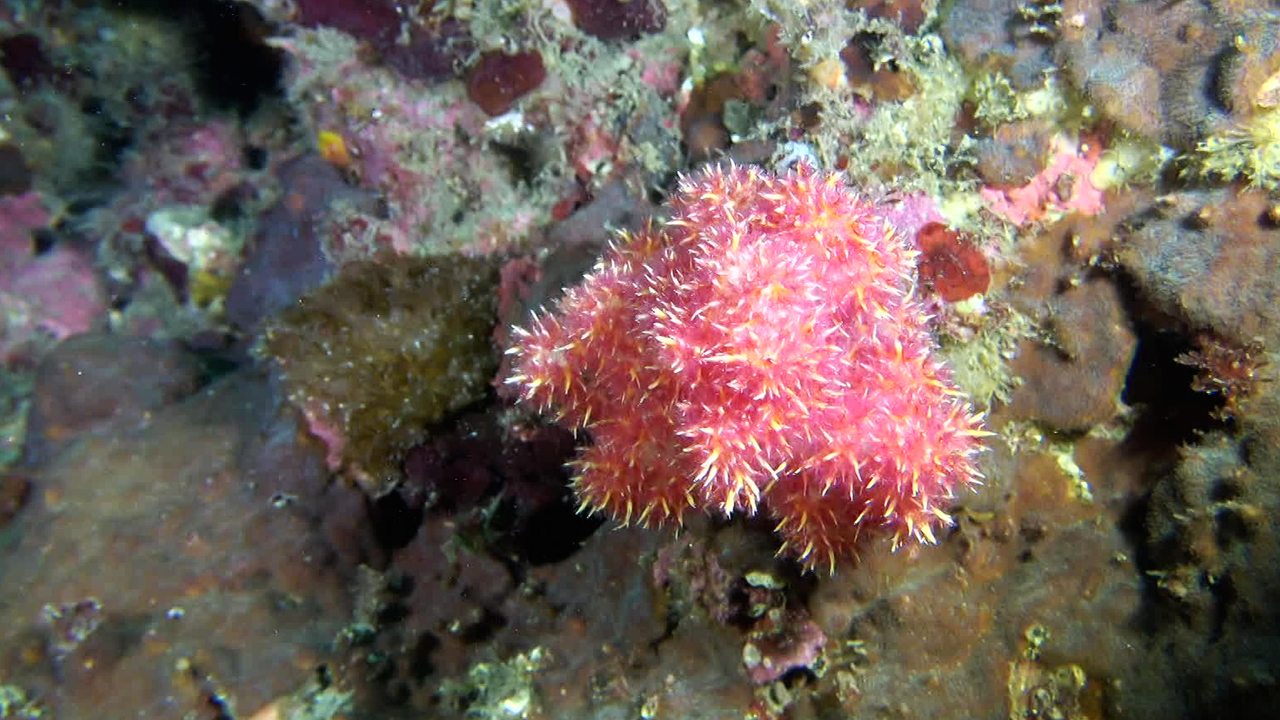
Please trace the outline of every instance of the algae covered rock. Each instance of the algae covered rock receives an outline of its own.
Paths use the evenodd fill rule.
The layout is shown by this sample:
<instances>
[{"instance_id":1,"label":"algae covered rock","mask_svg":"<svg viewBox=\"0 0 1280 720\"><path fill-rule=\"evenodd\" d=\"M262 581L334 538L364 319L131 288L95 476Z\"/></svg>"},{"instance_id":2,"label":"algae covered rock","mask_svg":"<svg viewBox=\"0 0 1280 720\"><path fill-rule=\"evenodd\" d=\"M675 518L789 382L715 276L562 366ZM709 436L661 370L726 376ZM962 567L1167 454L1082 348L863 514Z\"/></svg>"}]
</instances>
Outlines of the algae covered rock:
<instances>
[{"instance_id":1,"label":"algae covered rock","mask_svg":"<svg viewBox=\"0 0 1280 720\"><path fill-rule=\"evenodd\" d=\"M496 305L496 269L487 261L459 256L415 258L386 256L348 264L330 281L269 322L257 351L270 359L283 377L290 399L306 414L312 434L327 444L330 468L342 468L373 496L387 492L399 478L403 452L423 438L427 426L483 397L496 367L497 353L491 341Z\"/></svg>"}]
</instances>

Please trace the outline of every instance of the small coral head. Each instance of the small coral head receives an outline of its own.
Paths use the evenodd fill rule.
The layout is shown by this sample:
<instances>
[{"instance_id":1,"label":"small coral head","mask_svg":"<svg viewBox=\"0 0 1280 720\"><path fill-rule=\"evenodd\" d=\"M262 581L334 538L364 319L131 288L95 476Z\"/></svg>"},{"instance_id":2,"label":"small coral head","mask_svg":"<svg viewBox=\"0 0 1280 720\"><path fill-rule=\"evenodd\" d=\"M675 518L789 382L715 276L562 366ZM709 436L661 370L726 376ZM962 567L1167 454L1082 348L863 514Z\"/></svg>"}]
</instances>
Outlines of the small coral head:
<instances>
[{"instance_id":1,"label":"small coral head","mask_svg":"<svg viewBox=\"0 0 1280 720\"><path fill-rule=\"evenodd\" d=\"M513 369L504 383L520 400L591 436L592 443L574 463L574 485L584 509L606 512L624 523L666 524L694 510L725 515L765 511L776 518L784 549L809 568L833 569L864 535L889 534L895 543L934 542L950 520L946 510L957 489L977 482L982 421L958 392L935 354L926 309L916 295L917 253L873 207L850 191L839 176L802 168L779 177L751 168L716 167L682 179L671 201L671 220L618 239L582 284L569 290L553 310L514 332Z\"/></svg>"}]
</instances>

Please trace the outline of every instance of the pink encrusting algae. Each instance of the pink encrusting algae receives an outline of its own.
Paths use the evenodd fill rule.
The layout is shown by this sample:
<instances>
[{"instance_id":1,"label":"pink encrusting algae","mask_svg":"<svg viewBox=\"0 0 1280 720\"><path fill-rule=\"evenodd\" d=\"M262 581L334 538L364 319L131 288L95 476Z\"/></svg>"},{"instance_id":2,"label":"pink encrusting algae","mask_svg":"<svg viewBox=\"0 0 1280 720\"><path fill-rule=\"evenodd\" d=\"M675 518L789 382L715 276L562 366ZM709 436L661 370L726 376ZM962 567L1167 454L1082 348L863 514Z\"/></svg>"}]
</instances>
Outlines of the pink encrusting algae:
<instances>
[{"instance_id":1,"label":"pink encrusting algae","mask_svg":"<svg viewBox=\"0 0 1280 720\"><path fill-rule=\"evenodd\" d=\"M947 370L935 355L927 308L916 287L916 251L876 210L845 187L840 176L803 168L778 177L750 167L717 167L683 179L671 202L672 219L618 239L582 284L568 290L553 313L536 316L527 328L514 330L513 369L505 381L524 402L551 413L565 426L588 431L593 442L575 459L575 489L583 507L649 526L679 521L690 509L752 515L762 508L775 518L784 549L808 568L834 569L837 559L852 554L862 531L873 529L890 534L895 548L911 541L931 543L951 520L946 510L957 489L977 482L982 419L952 384Z\"/></svg>"}]
</instances>

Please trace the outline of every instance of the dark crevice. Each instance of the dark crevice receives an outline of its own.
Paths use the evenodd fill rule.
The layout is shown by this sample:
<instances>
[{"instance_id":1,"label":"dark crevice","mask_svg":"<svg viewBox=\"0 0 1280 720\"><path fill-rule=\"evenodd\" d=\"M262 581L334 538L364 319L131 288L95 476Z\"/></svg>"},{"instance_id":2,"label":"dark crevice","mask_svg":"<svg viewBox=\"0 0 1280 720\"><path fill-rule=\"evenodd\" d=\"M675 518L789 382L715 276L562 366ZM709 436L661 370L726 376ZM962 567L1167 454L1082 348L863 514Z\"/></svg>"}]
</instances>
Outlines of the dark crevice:
<instances>
[{"instance_id":1,"label":"dark crevice","mask_svg":"<svg viewBox=\"0 0 1280 720\"><path fill-rule=\"evenodd\" d=\"M285 55L265 42L270 34L270 26L251 4L228 0L196 0L184 3L174 3L161 0L127 0L110 3L111 7L172 21L178 23L192 53L190 72L201 93L217 108L246 115L256 110L265 98L281 96Z\"/></svg>"}]
</instances>

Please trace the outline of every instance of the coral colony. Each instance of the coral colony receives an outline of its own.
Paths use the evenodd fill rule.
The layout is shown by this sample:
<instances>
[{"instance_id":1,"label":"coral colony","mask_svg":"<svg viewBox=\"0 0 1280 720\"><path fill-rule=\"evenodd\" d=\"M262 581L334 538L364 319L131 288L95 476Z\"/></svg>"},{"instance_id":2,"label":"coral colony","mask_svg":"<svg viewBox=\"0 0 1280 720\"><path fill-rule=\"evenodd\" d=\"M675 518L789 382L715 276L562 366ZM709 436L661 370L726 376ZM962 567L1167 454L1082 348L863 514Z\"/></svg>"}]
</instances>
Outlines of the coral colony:
<instances>
[{"instance_id":1,"label":"coral colony","mask_svg":"<svg viewBox=\"0 0 1280 720\"><path fill-rule=\"evenodd\" d=\"M938 529L953 522L945 509L957 489L977 482L982 420L950 382L948 371L934 355L926 305L916 294L917 252L867 203L847 189L839 176L801 168L778 178L755 168L728 166L684 178L672 200L672 219L618 239L582 284L567 291L553 313L535 316L527 329L516 329L515 363L505 383L517 389L521 401L552 413L563 425L588 431L593 442L576 458L574 486L583 507L646 526L677 522L691 509L752 515L762 509L776 520L783 547L806 567L833 570L839 557L851 555L864 529L891 534L894 549L911 541L935 543Z\"/></svg>"}]
</instances>

